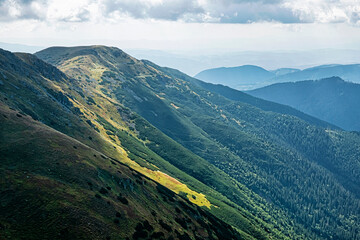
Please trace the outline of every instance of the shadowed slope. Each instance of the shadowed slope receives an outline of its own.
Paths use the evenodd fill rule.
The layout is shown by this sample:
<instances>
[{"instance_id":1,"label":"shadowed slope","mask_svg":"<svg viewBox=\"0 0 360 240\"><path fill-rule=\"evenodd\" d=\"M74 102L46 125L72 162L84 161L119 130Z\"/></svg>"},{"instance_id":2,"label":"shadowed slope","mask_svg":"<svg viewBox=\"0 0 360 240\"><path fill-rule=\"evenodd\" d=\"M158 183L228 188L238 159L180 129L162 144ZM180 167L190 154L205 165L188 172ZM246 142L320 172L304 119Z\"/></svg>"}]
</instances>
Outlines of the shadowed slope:
<instances>
[{"instance_id":1,"label":"shadowed slope","mask_svg":"<svg viewBox=\"0 0 360 240\"><path fill-rule=\"evenodd\" d=\"M161 239L170 237L181 238L195 237L203 239L213 238L222 239L242 239L238 233L228 225L178 196L164 187L126 166L117 160L112 159L74 139L52 129L0 103L0 133L1 138L0 151L1 159L0 170L2 178L0 184L0 235L6 238L19 239L121 239L129 238L136 239L142 238Z\"/></svg>"}]
</instances>

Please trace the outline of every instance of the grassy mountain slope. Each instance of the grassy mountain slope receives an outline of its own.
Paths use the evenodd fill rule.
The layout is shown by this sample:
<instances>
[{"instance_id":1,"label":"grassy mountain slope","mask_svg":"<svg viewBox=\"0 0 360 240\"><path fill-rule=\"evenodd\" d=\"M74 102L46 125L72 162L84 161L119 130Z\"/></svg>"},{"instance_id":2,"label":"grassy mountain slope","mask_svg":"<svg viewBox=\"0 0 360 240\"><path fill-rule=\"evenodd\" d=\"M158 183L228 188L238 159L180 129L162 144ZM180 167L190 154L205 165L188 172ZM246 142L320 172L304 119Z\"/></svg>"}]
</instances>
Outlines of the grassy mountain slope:
<instances>
[{"instance_id":1,"label":"grassy mountain slope","mask_svg":"<svg viewBox=\"0 0 360 240\"><path fill-rule=\"evenodd\" d=\"M286 228L287 234L294 234L288 222L276 221L269 215L269 210L265 201L242 185L206 161L192 153L160 132L149 131L149 126L143 125L147 123L141 120L135 122L134 129L145 142L137 146L141 146L145 143L152 150L175 166L191 175L203 183L215 189L232 201L236 201L237 205L221 198L206 188L202 187L201 192L204 192L209 199L211 198L219 208L211 208L212 213L213 212L238 228L257 236L257 238L262 238L270 233L259 234L258 230L250 225L262 225L262 229L267 229L278 238L282 238L285 236L277 230L273 225L279 225L278 228ZM85 47L73 48L61 48L61 51L56 48L51 48L45 52L36 54L45 59L55 56L58 52L61 60L66 55L76 56L75 61L67 60L62 61L67 74L75 78L79 79L79 85L91 92L97 92L105 94L109 98L121 102L123 98L128 98L130 94L134 101L141 101L143 108L149 107L149 112L153 108L145 104L149 102L161 100L161 96L156 94L152 94L146 91L138 95L133 92L144 88L145 85L142 86L137 83L144 81L149 78L158 82L166 81L171 79L152 67L147 65L142 62L125 55L120 49L101 47L96 46L86 49ZM190 186L196 185L197 189L201 185L197 183L195 184L190 183L177 173L175 176L186 182ZM124 74L121 70L124 64L129 58L131 63ZM121 94L118 90L114 95L113 90L120 86L125 89L125 93ZM167 120L163 121L164 124L172 121L168 119L177 117L170 111ZM178 132L182 131L185 133L181 126L177 125ZM166 109L169 109L168 105L164 105L165 107L163 114L167 114ZM110 62L114 57L119 58L117 62ZM108 119L114 116L115 112L111 111ZM100 56L98 59L94 57L93 51L97 51L96 56ZM154 159L148 158L146 160L154 163ZM159 106L156 111L161 111L163 106ZM260 219L268 219L266 224ZM98 75L99 70L103 72L103 75ZM197 129L193 134L195 138L197 134ZM256 221L249 225L253 218ZM105 109L112 108L108 104ZM79 51L79 56L73 54ZM226 206L221 202L225 200ZM99 100L93 97L97 103ZM86 68L82 65L91 66ZM172 110L175 107L169 106ZM143 132L138 130L143 128ZM239 210L243 215L239 215ZM148 100L142 101L143 98ZM80 64L79 68L76 64ZM121 144L125 144L123 140ZM157 162L157 166L161 167ZM110 54L110 57L105 57Z\"/></svg>"},{"instance_id":2,"label":"grassy mountain slope","mask_svg":"<svg viewBox=\"0 0 360 240\"><path fill-rule=\"evenodd\" d=\"M266 203L261 198L238 183L219 169L194 154L166 136L141 117L122 105L106 91L102 84L91 78L77 79L70 78L54 67L29 54L12 54L3 50L0 55L0 67L2 84L0 86L0 99L8 105L57 130L74 138L108 157L113 161L117 160L143 175L163 185L197 205L204 208L237 228L243 239L265 239L269 237L286 238L284 234L274 228L275 222L270 224L260 220L264 216L271 218L266 211ZM189 161L195 168L191 174L204 176L207 181L200 181L180 170L180 166L190 166ZM242 206L237 205L216 190L219 187L222 191L231 190L242 203ZM98 74L99 69L86 68L93 70L94 74ZM147 138L154 138L154 142L148 140ZM212 183L205 186L203 182ZM143 133L138 133L141 128ZM105 78L110 82L110 78Z\"/></svg>"},{"instance_id":3,"label":"grassy mountain slope","mask_svg":"<svg viewBox=\"0 0 360 240\"><path fill-rule=\"evenodd\" d=\"M140 239L148 238L155 239L162 239L170 237L184 239L196 238L239 239L243 238L233 228L182 198L166 188L123 164L118 160L110 158L72 138L57 131L33 119L7 107L4 103L0 103L0 124L1 138L0 153L2 157L0 171L5 178L1 178L0 193L1 202L0 211L0 233L2 237L10 239Z\"/></svg>"},{"instance_id":4,"label":"grassy mountain slope","mask_svg":"<svg viewBox=\"0 0 360 240\"><path fill-rule=\"evenodd\" d=\"M292 83L283 83L271 85L266 87L250 91L248 93L254 96L279 103L289 105L306 113L337 125L347 130L355 130L360 131L360 124L358 120L360 119L360 85L353 83L343 81L341 78L335 77L314 81L303 81Z\"/></svg>"},{"instance_id":5,"label":"grassy mountain slope","mask_svg":"<svg viewBox=\"0 0 360 240\"><path fill-rule=\"evenodd\" d=\"M118 49L102 47L82 47L80 48L52 48L39 52L37 56L58 66L62 70L88 87L95 82L109 98L115 99L140 115L168 136L203 159L220 169L234 180L235 185L250 193L251 198L261 209L251 209L234 192L217 187L220 183L218 177L214 178L216 185L211 185L232 201L271 226L268 231L272 233L278 230L292 238L329 239L333 238L348 239L358 239L360 222L357 216L359 211L360 175L358 152L353 150L360 147L360 139L356 133L348 133L332 128L328 129L314 125L295 116L262 110L266 107L254 106L248 103L232 100L199 86L197 81L177 71L159 67L147 61L139 61L128 56ZM172 159L161 151L169 148L153 143L159 141L145 128L137 127L135 122L135 128L146 145L159 155L203 183L209 185L207 178L192 171L188 162L178 158ZM344 142L353 144L348 146ZM344 207L339 207L340 202Z\"/></svg>"}]
</instances>

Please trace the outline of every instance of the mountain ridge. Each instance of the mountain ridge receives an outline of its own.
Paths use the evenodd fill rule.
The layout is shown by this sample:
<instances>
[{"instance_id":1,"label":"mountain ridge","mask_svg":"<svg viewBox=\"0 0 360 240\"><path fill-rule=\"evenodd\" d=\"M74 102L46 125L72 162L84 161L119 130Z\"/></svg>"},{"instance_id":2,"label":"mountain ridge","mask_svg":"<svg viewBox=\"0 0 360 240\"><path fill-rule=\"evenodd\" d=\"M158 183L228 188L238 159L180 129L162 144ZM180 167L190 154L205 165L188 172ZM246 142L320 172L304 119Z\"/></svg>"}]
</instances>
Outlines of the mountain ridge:
<instances>
[{"instance_id":1,"label":"mountain ridge","mask_svg":"<svg viewBox=\"0 0 360 240\"><path fill-rule=\"evenodd\" d=\"M243 70L243 66L228 68L217 68L205 70L196 75L194 77L206 82L225 85L238 90L251 90L276 83L285 82L293 82L307 80L315 80L337 76L342 78L347 81L355 82L360 82L359 75L360 77L360 64L328 64L326 65L321 65L303 69L282 68L269 71L260 67L251 69L252 71L248 73ZM261 75L264 71L268 72L268 75Z\"/></svg>"},{"instance_id":2,"label":"mountain ridge","mask_svg":"<svg viewBox=\"0 0 360 240\"><path fill-rule=\"evenodd\" d=\"M352 130L359 131L360 127L357 120L360 116L357 110L359 108L358 103L360 99L357 97L360 91L360 85L355 83L347 82L338 77L333 77L320 80L309 80L292 83L279 83L262 88L249 91L247 92L254 96L291 106L306 113L339 126L347 130Z\"/></svg>"}]
</instances>

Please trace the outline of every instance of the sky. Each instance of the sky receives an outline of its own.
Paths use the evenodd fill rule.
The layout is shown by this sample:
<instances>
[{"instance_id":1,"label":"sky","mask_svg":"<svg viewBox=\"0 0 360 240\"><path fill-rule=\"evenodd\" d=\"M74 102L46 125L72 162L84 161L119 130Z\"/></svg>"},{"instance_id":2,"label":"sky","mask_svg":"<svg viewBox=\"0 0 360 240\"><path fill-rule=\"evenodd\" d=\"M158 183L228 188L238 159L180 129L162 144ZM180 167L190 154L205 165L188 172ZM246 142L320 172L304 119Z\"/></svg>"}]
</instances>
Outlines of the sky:
<instances>
[{"instance_id":1,"label":"sky","mask_svg":"<svg viewBox=\"0 0 360 240\"><path fill-rule=\"evenodd\" d=\"M158 50L191 55L219 54L243 51L305 51L319 49L331 49L360 50L360 0L221 0L0 0L0 42L22 44L44 47L57 46L91 45L95 44L116 46L122 49L131 49Z\"/></svg>"}]
</instances>

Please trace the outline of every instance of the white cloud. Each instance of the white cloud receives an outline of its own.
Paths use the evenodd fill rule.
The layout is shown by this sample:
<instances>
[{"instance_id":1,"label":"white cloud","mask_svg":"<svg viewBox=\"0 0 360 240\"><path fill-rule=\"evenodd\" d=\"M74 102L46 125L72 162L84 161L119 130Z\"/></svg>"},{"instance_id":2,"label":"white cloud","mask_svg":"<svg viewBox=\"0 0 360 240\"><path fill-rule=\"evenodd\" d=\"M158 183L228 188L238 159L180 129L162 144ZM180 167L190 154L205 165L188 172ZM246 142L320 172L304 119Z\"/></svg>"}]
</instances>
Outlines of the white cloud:
<instances>
[{"instance_id":1,"label":"white cloud","mask_svg":"<svg viewBox=\"0 0 360 240\"><path fill-rule=\"evenodd\" d=\"M195 17L202 14L204 10L200 6L197 1L189 0L171 0L173 1L157 0L105 0L101 2L101 3L105 10L105 14L109 14L114 13L121 15L126 15L130 16L134 18L145 19L161 19L173 21L189 18L193 15Z\"/></svg>"},{"instance_id":2,"label":"white cloud","mask_svg":"<svg viewBox=\"0 0 360 240\"><path fill-rule=\"evenodd\" d=\"M285 6L293 11L294 15L298 16L302 22L330 23L335 23L344 22L356 25L360 25L360 1L358 0L289 0L284 3L284 7Z\"/></svg>"},{"instance_id":3,"label":"white cloud","mask_svg":"<svg viewBox=\"0 0 360 240\"><path fill-rule=\"evenodd\" d=\"M0 3L0 21L14 21L24 19L33 19L41 21L77 22L98 21L103 20L113 22L120 21L125 18L144 19L150 19L172 21L195 22L241 23L264 22L295 23L337 23L341 22L360 26L360 0L48 0L2 0Z\"/></svg>"}]
</instances>

